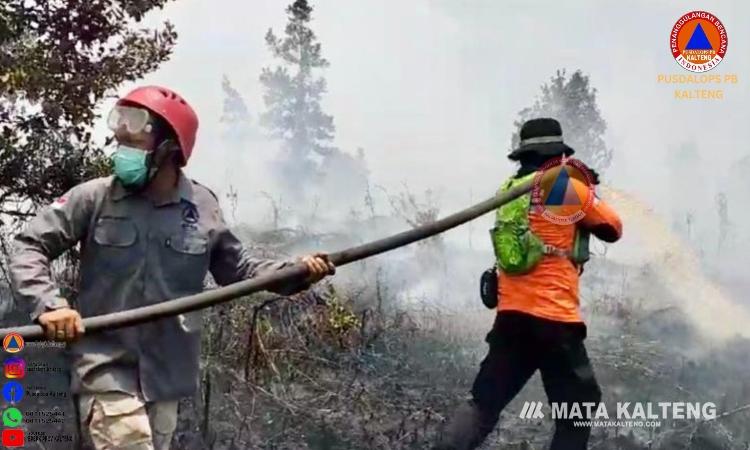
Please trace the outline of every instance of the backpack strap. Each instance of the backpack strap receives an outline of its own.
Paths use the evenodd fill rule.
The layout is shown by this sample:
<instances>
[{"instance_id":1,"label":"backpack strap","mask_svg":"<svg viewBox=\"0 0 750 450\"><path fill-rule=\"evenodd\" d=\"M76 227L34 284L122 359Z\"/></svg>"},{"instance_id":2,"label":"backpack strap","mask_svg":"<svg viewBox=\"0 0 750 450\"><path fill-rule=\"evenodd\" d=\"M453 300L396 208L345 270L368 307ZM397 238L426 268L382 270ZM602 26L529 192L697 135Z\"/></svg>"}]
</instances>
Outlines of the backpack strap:
<instances>
[{"instance_id":1,"label":"backpack strap","mask_svg":"<svg viewBox=\"0 0 750 450\"><path fill-rule=\"evenodd\" d=\"M583 273L584 267L589 258L589 245L590 233L577 227L576 226L573 248L569 250L564 250L550 245L544 244L544 255L550 255L568 258L578 270L580 276Z\"/></svg>"},{"instance_id":2,"label":"backpack strap","mask_svg":"<svg viewBox=\"0 0 750 450\"><path fill-rule=\"evenodd\" d=\"M562 249L545 243L543 246L544 254L550 256L556 256L568 258L572 258L572 252L569 250Z\"/></svg>"},{"instance_id":3,"label":"backpack strap","mask_svg":"<svg viewBox=\"0 0 750 450\"><path fill-rule=\"evenodd\" d=\"M562 257L567 259L574 265L578 272L579 276L583 273L585 263L583 262L576 261L574 257L574 250L565 250L548 244L544 244L543 247L545 256L551 256Z\"/></svg>"},{"instance_id":4,"label":"backpack strap","mask_svg":"<svg viewBox=\"0 0 750 450\"><path fill-rule=\"evenodd\" d=\"M564 249L542 242L543 246L543 255L548 256L561 257L569 260L582 272L583 264L588 260L587 256L582 258L578 253L581 252L588 253L588 247L589 233L582 230L576 227L574 242L572 248L568 249ZM535 172L521 177L512 177L506 180L501 186L498 193L504 192L512 188L515 184L519 184L535 176ZM501 207L496 212L496 224L501 221ZM581 249L577 248L579 245L583 245ZM540 241L542 239L537 236ZM528 205L531 209L531 204Z\"/></svg>"}]
</instances>

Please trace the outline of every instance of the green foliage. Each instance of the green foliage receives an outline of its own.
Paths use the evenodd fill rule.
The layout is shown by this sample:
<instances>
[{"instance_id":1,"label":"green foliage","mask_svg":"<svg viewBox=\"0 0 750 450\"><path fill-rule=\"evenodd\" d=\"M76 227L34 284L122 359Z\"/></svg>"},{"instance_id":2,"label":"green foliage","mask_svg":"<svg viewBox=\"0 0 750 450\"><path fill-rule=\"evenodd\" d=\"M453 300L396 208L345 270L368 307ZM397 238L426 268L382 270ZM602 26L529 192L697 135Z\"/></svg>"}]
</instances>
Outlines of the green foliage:
<instances>
[{"instance_id":1,"label":"green foliage","mask_svg":"<svg viewBox=\"0 0 750 450\"><path fill-rule=\"evenodd\" d=\"M92 140L91 130L93 122L97 117L96 105L125 81L133 81L154 70L169 57L177 36L170 24L166 22L163 30L131 29L130 24L139 22L148 11L162 7L168 0L115 1L111 0L6 0L0 8L0 212L14 217L25 217L33 214L37 206L47 203L74 185L86 179L105 174L109 169L109 162Z\"/></svg>"},{"instance_id":2,"label":"green foliage","mask_svg":"<svg viewBox=\"0 0 750 450\"><path fill-rule=\"evenodd\" d=\"M332 152L328 144L332 141L335 130L332 116L323 113L320 101L326 90L326 81L321 77L316 77L312 71L327 67L329 63L322 55L321 46L310 26L312 8L306 0L296 0L293 4L287 7L288 21L283 38L278 37L270 28L266 36L266 42L274 57L280 60L280 65L274 68L264 68L259 78L265 89L264 100L267 109L261 117L261 123L270 130L272 137L283 140L285 153L281 163L282 174L285 178L294 179L297 185L303 185L304 181L313 179L317 174L317 166L312 158L314 154L322 156Z\"/></svg>"},{"instance_id":3,"label":"green foliage","mask_svg":"<svg viewBox=\"0 0 750 450\"><path fill-rule=\"evenodd\" d=\"M602 117L596 102L597 89L590 87L589 78L579 70L575 71L569 78L564 71L557 71L555 76L551 77L549 84L544 83L541 87L542 94L535 101L533 106L525 108L519 112L519 119L514 123L517 129L512 138L511 146L515 149L518 145L520 128L524 121L534 118L543 117L551 117L557 119L561 124L566 143L576 150L575 157L581 160L602 174L610 166L613 154L612 148L607 147L603 137L606 130L606 122Z\"/></svg>"},{"instance_id":4,"label":"green foliage","mask_svg":"<svg viewBox=\"0 0 750 450\"><path fill-rule=\"evenodd\" d=\"M340 340L347 337L351 332L356 332L361 326L361 322L358 316L351 310L351 302L341 298L331 285L326 303L327 309L327 318L332 334Z\"/></svg>"}]
</instances>

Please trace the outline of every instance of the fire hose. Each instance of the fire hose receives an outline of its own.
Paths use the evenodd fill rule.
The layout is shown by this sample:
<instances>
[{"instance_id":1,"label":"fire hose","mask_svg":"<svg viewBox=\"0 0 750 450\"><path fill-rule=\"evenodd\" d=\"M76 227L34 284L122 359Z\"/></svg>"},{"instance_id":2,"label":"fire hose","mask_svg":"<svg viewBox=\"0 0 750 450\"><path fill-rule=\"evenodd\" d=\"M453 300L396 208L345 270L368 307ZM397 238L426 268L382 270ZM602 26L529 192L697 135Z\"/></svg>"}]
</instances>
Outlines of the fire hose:
<instances>
[{"instance_id":1,"label":"fire hose","mask_svg":"<svg viewBox=\"0 0 750 450\"><path fill-rule=\"evenodd\" d=\"M131 326L209 307L295 280L300 280L308 275L307 268L304 264L298 263L279 270L219 288L138 308L85 318L83 322L86 334ZM436 235L463 224L494 210L531 190L535 180L530 181L434 222L374 241L329 254L329 260L338 267L389 251ZM26 325L17 327L0 329L0 337L12 332L20 334L26 341L45 340L43 329L40 325ZM553 172L548 172L543 175L544 179Z\"/></svg>"}]
</instances>

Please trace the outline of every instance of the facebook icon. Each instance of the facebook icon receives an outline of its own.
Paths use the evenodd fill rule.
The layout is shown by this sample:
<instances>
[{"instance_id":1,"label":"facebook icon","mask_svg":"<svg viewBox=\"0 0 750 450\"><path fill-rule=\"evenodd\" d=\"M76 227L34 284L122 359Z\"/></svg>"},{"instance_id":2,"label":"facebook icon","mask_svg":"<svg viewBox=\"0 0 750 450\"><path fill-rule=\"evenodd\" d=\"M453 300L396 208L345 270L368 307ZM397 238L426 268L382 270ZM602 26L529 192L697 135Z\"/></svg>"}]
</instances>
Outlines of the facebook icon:
<instances>
[{"instance_id":1,"label":"facebook icon","mask_svg":"<svg viewBox=\"0 0 750 450\"><path fill-rule=\"evenodd\" d=\"M9 381L4 384L2 391L2 394L5 401L11 404L19 403L25 393L22 386L19 382L13 381Z\"/></svg>"}]
</instances>

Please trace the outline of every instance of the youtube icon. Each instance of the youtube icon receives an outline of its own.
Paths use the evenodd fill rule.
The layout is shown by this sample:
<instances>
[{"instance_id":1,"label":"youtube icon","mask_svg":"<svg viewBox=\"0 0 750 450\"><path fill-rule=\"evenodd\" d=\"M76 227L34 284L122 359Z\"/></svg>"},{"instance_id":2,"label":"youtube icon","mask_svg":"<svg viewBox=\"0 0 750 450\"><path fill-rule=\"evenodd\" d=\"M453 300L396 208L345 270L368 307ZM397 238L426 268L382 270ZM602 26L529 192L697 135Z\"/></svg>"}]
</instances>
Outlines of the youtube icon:
<instances>
[{"instance_id":1,"label":"youtube icon","mask_svg":"<svg viewBox=\"0 0 750 450\"><path fill-rule=\"evenodd\" d=\"M4 429L2 433L2 446L13 448L14 447L20 447L24 445L25 441L24 431L21 429Z\"/></svg>"}]
</instances>

